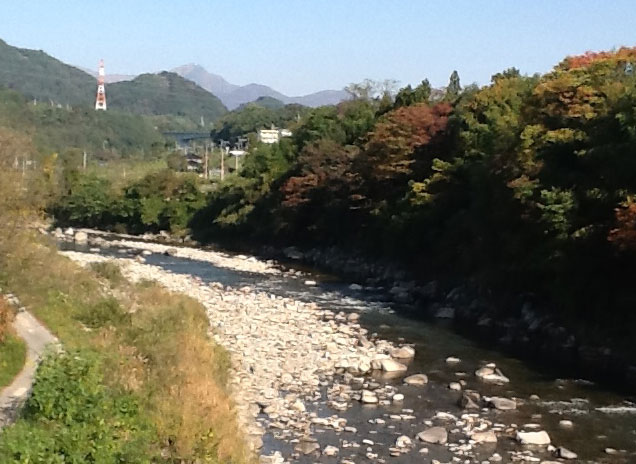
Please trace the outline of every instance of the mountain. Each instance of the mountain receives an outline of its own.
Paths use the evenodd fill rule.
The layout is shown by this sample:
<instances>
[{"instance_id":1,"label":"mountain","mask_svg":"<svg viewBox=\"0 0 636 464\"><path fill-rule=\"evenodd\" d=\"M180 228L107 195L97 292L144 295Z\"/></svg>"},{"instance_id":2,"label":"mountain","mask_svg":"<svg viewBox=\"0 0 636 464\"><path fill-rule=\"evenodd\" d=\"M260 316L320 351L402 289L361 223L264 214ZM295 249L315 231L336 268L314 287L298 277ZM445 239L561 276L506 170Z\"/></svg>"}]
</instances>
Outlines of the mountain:
<instances>
[{"instance_id":1,"label":"mountain","mask_svg":"<svg viewBox=\"0 0 636 464\"><path fill-rule=\"evenodd\" d=\"M254 105L273 110L279 109L284 107L286 105L282 101L272 97L263 96L258 98L254 101L246 104L241 105L237 110L241 110L247 105Z\"/></svg>"},{"instance_id":2,"label":"mountain","mask_svg":"<svg viewBox=\"0 0 636 464\"><path fill-rule=\"evenodd\" d=\"M228 109L232 110L244 104L255 101L260 97L270 97L279 100L285 104L298 104L313 107L336 104L350 97L344 90L326 90L303 96L289 97L267 86L253 83L244 86L240 86L227 82L223 77L209 72L199 65L189 64L172 69L172 71L196 83L218 97Z\"/></svg>"},{"instance_id":3,"label":"mountain","mask_svg":"<svg viewBox=\"0 0 636 464\"><path fill-rule=\"evenodd\" d=\"M211 123L227 111L219 99L193 82L173 73L164 72L159 74L145 74L128 81L121 81L106 86L106 97L109 111L126 111L138 114L157 116L169 116L166 123L168 126L179 119L179 127L187 126L193 128L199 124L202 117L207 124ZM23 49L11 46L0 39L0 87L4 87L17 91L29 99L64 106L80 107L86 109L92 108L95 100L96 79L82 70L64 63L42 51Z\"/></svg>"},{"instance_id":4,"label":"mountain","mask_svg":"<svg viewBox=\"0 0 636 464\"><path fill-rule=\"evenodd\" d=\"M95 79L79 69L68 65L50 56L42 51L23 49L11 46L0 39L0 85L17 91L29 98L45 102L52 102L64 105L68 104L73 105L90 104L94 99L96 87Z\"/></svg>"},{"instance_id":5,"label":"mountain","mask_svg":"<svg viewBox=\"0 0 636 464\"><path fill-rule=\"evenodd\" d=\"M206 124L214 121L228 111L216 96L175 73L165 71L158 74L143 74L130 81L125 81L112 84L106 87L108 106L139 114L152 115L175 115L185 117L196 123L203 119Z\"/></svg>"},{"instance_id":6,"label":"mountain","mask_svg":"<svg viewBox=\"0 0 636 464\"><path fill-rule=\"evenodd\" d=\"M221 76L209 72L199 65L193 64L188 64L173 69L170 71L196 83L203 88L216 95L224 95L232 92L240 87L240 86L229 83Z\"/></svg>"}]
</instances>

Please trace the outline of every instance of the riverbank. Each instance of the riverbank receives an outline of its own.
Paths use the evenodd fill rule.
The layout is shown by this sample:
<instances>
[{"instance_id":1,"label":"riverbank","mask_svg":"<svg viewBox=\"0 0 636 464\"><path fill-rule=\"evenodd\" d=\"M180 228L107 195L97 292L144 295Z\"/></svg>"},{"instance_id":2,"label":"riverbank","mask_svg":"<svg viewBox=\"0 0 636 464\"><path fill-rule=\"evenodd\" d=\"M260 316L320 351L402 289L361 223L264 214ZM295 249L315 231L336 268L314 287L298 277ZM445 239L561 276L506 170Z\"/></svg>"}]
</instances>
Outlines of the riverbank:
<instances>
[{"instance_id":1,"label":"riverbank","mask_svg":"<svg viewBox=\"0 0 636 464\"><path fill-rule=\"evenodd\" d=\"M544 403L525 389L511 388L519 374L510 368L514 363L503 363L503 375L484 357L469 362L451 357L451 347L441 359L429 360L432 347L416 346L415 359L396 359L395 346L382 336L373 335L358 322L358 316L371 317L374 312L357 312L367 304L344 295L321 294L314 276L248 256L111 237L89 235L86 243L74 246L86 252L68 251L67 255L84 263L114 261L128 279L155 279L169 289L186 292L206 306L216 340L231 352L232 363L231 378L244 426L255 444L262 438L265 461L277 462L284 458L300 462L327 461L335 455L344 462L355 462L359 459L381 460L401 456L409 462L424 456L446 462L453 458L487 460L531 459L547 460L568 452L544 444L530 449L520 444L528 432L538 432L550 423L549 435L557 445L564 444L587 458L603 452L596 462L628 462L631 454L626 450L611 456L602 451L607 439L593 437L602 430L591 431L572 414L597 414L595 403L568 401L547 389ZM289 280L306 289L316 289L317 304L301 291L267 286ZM579 443L566 429L568 422L575 423L576 437L584 429L589 445ZM383 359L407 367L392 373L383 370ZM349 300L349 309L343 313L333 310L338 298ZM402 356L413 356L408 339L396 342L404 347ZM240 282L249 279L256 285L230 284L229 273ZM429 434L446 434L445 443L438 442ZM552 387L555 392L565 387L561 382ZM262 280L270 283L264 286L255 283ZM408 332L400 330L398 334L406 337ZM223 272L213 263L222 263Z\"/></svg>"},{"instance_id":2,"label":"riverbank","mask_svg":"<svg viewBox=\"0 0 636 464\"><path fill-rule=\"evenodd\" d=\"M423 282L397 264L371 259L363 255L344 252L336 247L303 249L295 247L282 248L242 244L239 251L259 256L267 263L279 261L311 267L340 277L353 283L354 288L382 289L405 311L417 318L439 318L451 320L457 330L490 346L501 348L516 356L540 363L547 357L550 361L550 369L563 375L588 378L626 392L633 392L636 387L636 345L624 337L611 337L601 328L587 324L582 320L567 320L556 315L547 303L540 301L533 295L499 295L487 289L477 288L469 282L449 284L434 280ZM179 256L188 257L188 247L197 245L194 241L173 238L167 234L145 234L138 237L124 235L119 244L126 245L140 239L147 241L159 240L164 245L174 244ZM87 229L78 229L103 238L111 234Z\"/></svg>"},{"instance_id":3,"label":"riverbank","mask_svg":"<svg viewBox=\"0 0 636 464\"><path fill-rule=\"evenodd\" d=\"M9 240L0 269L1 286L15 293L22 304L57 335L64 348L63 354L46 356L37 372L33 391L15 424L4 429L0 435L0 461L5 462L39 461L36 457L72 456L79 462L92 462L96 451L105 462L220 462L249 463L254 459L242 437L227 386L227 353L208 336L209 326L203 307L190 298L171 293L146 281L137 285L129 284L116 267L107 265L81 268L64 257L39 237L21 231Z\"/></svg>"}]
</instances>

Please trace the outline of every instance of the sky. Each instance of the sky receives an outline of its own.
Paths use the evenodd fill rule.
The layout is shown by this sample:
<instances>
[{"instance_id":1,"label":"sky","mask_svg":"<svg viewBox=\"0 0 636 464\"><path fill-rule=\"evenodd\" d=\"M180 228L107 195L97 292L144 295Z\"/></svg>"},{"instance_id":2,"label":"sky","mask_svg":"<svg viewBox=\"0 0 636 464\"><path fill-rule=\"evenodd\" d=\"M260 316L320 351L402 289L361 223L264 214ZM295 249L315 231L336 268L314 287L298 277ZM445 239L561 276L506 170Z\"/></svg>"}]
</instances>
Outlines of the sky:
<instances>
[{"instance_id":1,"label":"sky","mask_svg":"<svg viewBox=\"0 0 636 464\"><path fill-rule=\"evenodd\" d=\"M289 95L301 95L324 89L340 89L348 84L369 78L374 80L395 79L401 86L418 83L426 77L436 87L446 85L452 70L458 70L462 84L489 82L491 75L513 66L528 74L548 71L565 56L624 46L636 46L636 0L445 0L269 0L106 0L0 0L0 38L15 46L42 50L67 63L95 69L100 58L105 60L107 73L134 74L166 70L188 63L196 63L236 84L262 83Z\"/></svg>"}]
</instances>

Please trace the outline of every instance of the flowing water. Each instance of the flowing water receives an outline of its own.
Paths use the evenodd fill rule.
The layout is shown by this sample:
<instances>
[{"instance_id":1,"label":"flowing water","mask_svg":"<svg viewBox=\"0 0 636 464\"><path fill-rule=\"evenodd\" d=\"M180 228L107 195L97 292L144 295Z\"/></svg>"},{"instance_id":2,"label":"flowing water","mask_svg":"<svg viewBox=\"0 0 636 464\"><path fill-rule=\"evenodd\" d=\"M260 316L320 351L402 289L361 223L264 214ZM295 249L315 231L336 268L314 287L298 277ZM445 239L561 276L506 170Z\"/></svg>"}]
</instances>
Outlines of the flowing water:
<instances>
[{"instance_id":1,"label":"flowing water","mask_svg":"<svg viewBox=\"0 0 636 464\"><path fill-rule=\"evenodd\" d=\"M322 307L336 311L355 311L361 314L360 324L381 338L414 345L417 355L410 364L408 373L426 373L430 382L424 387L404 386L400 379L378 381L395 385L406 398L401 406L373 406L356 403L345 412L331 411L325 401L307 406L322 417L337 414L358 430L356 434L317 429L315 435L322 447L330 443L340 449L339 457L297 457L297 462L335 462L345 459L355 462L366 462L367 445L356 448L343 446L343 440L360 443L364 437L375 442L372 451L379 454L378 459L393 462L429 462L434 459L450 463L453 456L444 446L428 444L429 453L425 455L417 451L424 446L420 443L411 452L390 458L388 451L400 434L412 437L427 427L424 423L440 411L460 416L465 412L456 404L461 393L448 389L449 382L467 381L465 388L477 390L483 395L518 398L519 407L512 411L482 410L478 413L495 423L524 425L534 422L548 432L555 446L562 446L579 454L573 462L636 463L636 405L629 396L581 379L559 378L549 358L529 363L512 357L457 333L448 322L421 320L406 316L389 302L382 290L368 291L351 290L348 284L331 277L304 269L300 272L285 267L285 273L274 275L252 274L214 266L208 262L155 254L146 257L146 262L176 273L188 274L209 282L217 282L235 287L249 286L256 290L317 303ZM500 437L497 445L478 445L477 459L465 462L481 462L498 452L505 462L513 462L509 451L524 451L512 438ZM511 381L505 386L484 385L475 378L474 371L488 362L494 362ZM275 437L270 430L265 436L263 455L279 450L288 460L293 451L293 445ZM450 425L449 442L458 442L466 436ZM413 420L395 420L388 416L403 413L403 409L412 410ZM543 460L555 460L545 449L530 449ZM449 365L445 360L450 356L461 358L460 364ZM559 425L560 420L571 420L574 426L566 428ZM117 249L108 248L99 253L121 255ZM317 286L305 285L307 279L316 280ZM606 448L616 449L616 454L607 454Z\"/></svg>"}]
</instances>

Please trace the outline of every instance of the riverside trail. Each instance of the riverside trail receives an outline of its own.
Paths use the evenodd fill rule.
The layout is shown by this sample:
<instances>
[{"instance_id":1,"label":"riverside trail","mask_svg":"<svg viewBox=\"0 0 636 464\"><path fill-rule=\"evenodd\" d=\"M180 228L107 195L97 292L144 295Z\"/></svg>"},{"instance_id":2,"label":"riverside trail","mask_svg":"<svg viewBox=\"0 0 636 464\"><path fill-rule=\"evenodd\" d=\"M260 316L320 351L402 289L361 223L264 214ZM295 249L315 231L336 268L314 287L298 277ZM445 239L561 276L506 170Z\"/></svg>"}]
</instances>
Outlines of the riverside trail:
<instances>
[{"instance_id":1,"label":"riverside trail","mask_svg":"<svg viewBox=\"0 0 636 464\"><path fill-rule=\"evenodd\" d=\"M348 285L325 276L292 269L252 257L202 249L170 246L90 233L88 245L60 244L64 254L81 264L114 259L129 280L153 279L170 290L185 293L205 304L214 338L232 354L231 388L245 432L264 462L438 462L546 462L571 459L575 462L626 463L636 460L636 406L621 396L580 379L558 379L548 367L544 371L475 344L442 324L413 320L400 315L383 296L383 289Z\"/></svg>"}]
</instances>

